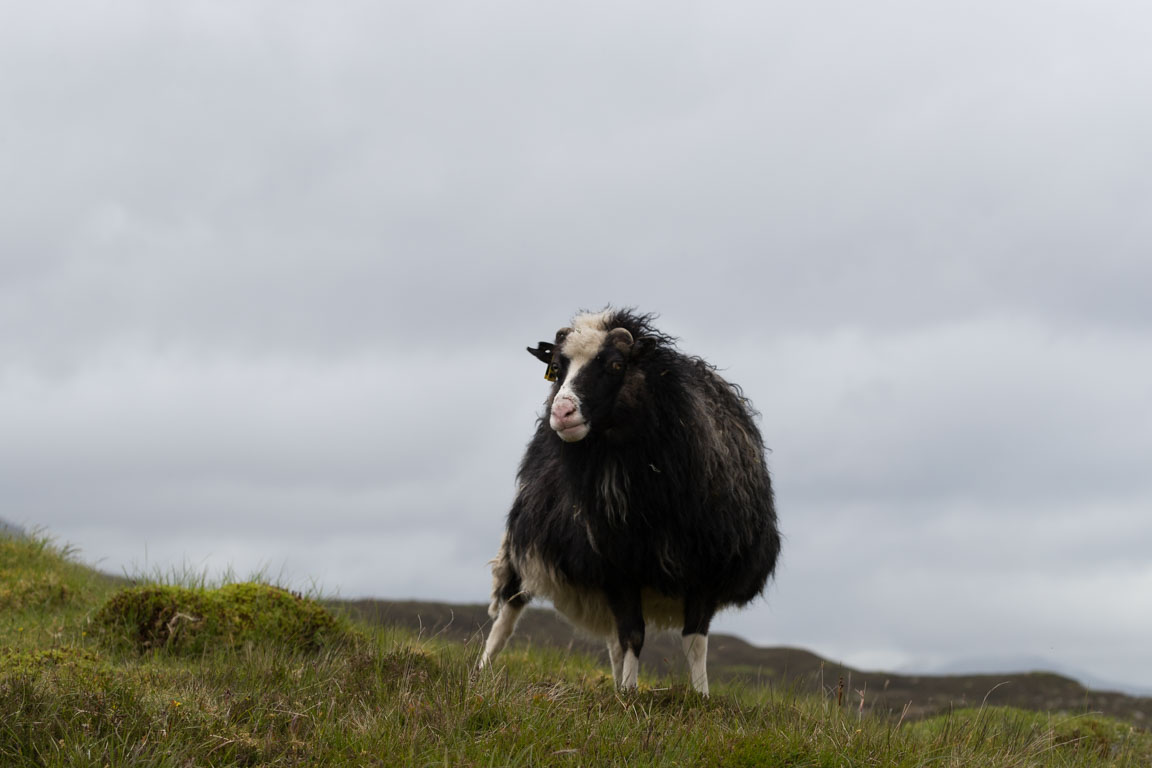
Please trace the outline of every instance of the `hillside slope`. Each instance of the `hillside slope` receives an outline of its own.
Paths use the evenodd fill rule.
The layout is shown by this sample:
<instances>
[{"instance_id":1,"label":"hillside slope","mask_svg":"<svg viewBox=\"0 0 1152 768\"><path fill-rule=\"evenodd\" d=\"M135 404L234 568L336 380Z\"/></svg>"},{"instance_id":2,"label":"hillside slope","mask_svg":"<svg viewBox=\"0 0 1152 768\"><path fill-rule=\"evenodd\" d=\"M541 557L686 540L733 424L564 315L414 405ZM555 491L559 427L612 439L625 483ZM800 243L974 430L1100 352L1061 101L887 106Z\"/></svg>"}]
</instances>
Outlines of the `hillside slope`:
<instances>
[{"instance_id":1,"label":"hillside slope","mask_svg":"<svg viewBox=\"0 0 1152 768\"><path fill-rule=\"evenodd\" d=\"M1133 697L1118 693L1089 690L1073 679L1046 672L986 675L912 676L854 669L822 658L806 650L784 647L756 647L732 635L712 634L709 643L709 674L711 680L752 684L766 683L814 693L835 691L843 678L844 697L859 705L862 691L865 709L921 717L965 706L1011 706L1037 711L1072 713L1100 712L1144 725L1152 725L1152 698ZM336 603L359 619L377 624L403 626L429 637L439 636L473 643L477 655L490 621L484 605L408 601L359 600ZM550 609L532 608L523 614L511 647L542 646L573 649L600 659L607 669L607 656L601 644L584 639ZM687 678L679 639L673 634L658 634L647 639L642 657L642 675L652 678L669 677L682 681Z\"/></svg>"}]
</instances>

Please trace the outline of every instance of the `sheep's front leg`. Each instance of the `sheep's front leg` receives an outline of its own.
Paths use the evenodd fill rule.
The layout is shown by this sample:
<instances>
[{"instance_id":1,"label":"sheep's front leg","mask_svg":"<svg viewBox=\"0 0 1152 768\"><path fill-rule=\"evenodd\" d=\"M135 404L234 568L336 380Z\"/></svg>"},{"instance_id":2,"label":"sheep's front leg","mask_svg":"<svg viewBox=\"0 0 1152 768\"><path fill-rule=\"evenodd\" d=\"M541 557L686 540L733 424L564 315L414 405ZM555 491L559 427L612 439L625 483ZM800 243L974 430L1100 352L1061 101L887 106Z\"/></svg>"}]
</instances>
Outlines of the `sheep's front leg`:
<instances>
[{"instance_id":1,"label":"sheep's front leg","mask_svg":"<svg viewBox=\"0 0 1152 768\"><path fill-rule=\"evenodd\" d=\"M495 620L487 638L484 651L479 663L479 668L487 667L503 648L514 631L518 619L531 596L523 590L520 576L512 564L505 532L497 556L491 562L493 576L492 597L488 614Z\"/></svg>"},{"instance_id":2,"label":"sheep's front leg","mask_svg":"<svg viewBox=\"0 0 1152 768\"><path fill-rule=\"evenodd\" d=\"M479 668L483 669L490 664L503 648L513 633L518 619L524 608L526 603L513 601L505 603L500 609L487 638L484 651L479 663Z\"/></svg>"},{"instance_id":3,"label":"sheep's front leg","mask_svg":"<svg viewBox=\"0 0 1152 768\"><path fill-rule=\"evenodd\" d=\"M639 656L644 643L645 627L639 590L633 587L608 592L608 600L617 624L617 641L623 653L620 676L616 679L620 690L635 690L638 686Z\"/></svg>"},{"instance_id":4,"label":"sheep's front leg","mask_svg":"<svg viewBox=\"0 0 1152 768\"><path fill-rule=\"evenodd\" d=\"M618 688L621 684L624 653L619 640L617 637L610 637L607 642L607 646L611 664L614 682Z\"/></svg>"},{"instance_id":5,"label":"sheep's front leg","mask_svg":"<svg viewBox=\"0 0 1152 768\"><path fill-rule=\"evenodd\" d=\"M689 674L693 688L705 696L709 696L709 690L706 665L707 657L708 638L707 634L693 634L682 635L683 648L689 665Z\"/></svg>"}]
</instances>

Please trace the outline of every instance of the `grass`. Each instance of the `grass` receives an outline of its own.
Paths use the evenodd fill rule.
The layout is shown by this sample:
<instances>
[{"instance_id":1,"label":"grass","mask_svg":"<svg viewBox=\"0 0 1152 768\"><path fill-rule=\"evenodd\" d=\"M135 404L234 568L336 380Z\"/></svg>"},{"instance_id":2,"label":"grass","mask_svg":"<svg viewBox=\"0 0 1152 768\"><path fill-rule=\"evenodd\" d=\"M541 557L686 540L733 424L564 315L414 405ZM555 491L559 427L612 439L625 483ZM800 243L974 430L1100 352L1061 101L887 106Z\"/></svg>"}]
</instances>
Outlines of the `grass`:
<instances>
[{"instance_id":1,"label":"grass","mask_svg":"<svg viewBox=\"0 0 1152 768\"><path fill-rule=\"evenodd\" d=\"M132 587L92 572L44 539L0 540L0 570L4 575L0 633L0 766L479 766L596 765L647 766L1145 766L1152 762L1152 735L1120 721L1098 716L1058 717L1010 709L970 709L919 722L880 718L825 698L790 691L719 686L710 699L701 698L678 680L662 680L629 695L616 692L606 671L588 658L552 649L510 649L492 672L474 673L478 646L416 636L406 631L357 625L337 616L318 620L324 632L291 630L317 620L313 600L264 585L155 584ZM204 622L195 633L139 641L141 626L156 627L158 613L132 610L158 602L166 611L158 622L166 627L179 612Z\"/></svg>"}]
</instances>

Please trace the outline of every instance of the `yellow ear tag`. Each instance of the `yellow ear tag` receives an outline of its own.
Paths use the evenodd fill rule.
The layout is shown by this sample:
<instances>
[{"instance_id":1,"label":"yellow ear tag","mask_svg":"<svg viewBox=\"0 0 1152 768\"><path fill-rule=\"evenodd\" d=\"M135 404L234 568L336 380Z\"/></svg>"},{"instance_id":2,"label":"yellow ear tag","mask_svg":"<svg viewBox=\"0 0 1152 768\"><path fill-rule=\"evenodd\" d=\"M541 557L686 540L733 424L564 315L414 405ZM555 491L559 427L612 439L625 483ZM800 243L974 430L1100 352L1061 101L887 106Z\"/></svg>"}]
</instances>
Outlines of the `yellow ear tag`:
<instances>
[{"instance_id":1,"label":"yellow ear tag","mask_svg":"<svg viewBox=\"0 0 1152 768\"><path fill-rule=\"evenodd\" d=\"M556 373L553 364L549 364L546 369L545 376L546 381L555 382L557 379Z\"/></svg>"}]
</instances>

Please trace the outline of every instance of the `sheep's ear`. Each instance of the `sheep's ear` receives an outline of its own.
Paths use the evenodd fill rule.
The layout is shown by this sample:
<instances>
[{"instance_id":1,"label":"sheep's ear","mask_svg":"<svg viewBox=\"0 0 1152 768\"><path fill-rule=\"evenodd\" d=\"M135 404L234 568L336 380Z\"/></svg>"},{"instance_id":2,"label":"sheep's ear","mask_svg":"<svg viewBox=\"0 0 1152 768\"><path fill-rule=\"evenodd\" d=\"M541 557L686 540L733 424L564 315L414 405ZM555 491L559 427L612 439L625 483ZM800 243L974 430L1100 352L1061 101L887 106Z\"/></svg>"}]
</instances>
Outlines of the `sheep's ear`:
<instances>
[{"instance_id":1,"label":"sheep's ear","mask_svg":"<svg viewBox=\"0 0 1152 768\"><path fill-rule=\"evenodd\" d=\"M550 343L541 341L536 348L528 347L527 351L535 357L546 364L550 364L552 360L554 350L554 346Z\"/></svg>"},{"instance_id":2,"label":"sheep's ear","mask_svg":"<svg viewBox=\"0 0 1152 768\"><path fill-rule=\"evenodd\" d=\"M632 334L626 328L618 327L609 332L607 337L607 341L621 351L626 353L632 348L634 341Z\"/></svg>"},{"instance_id":3,"label":"sheep's ear","mask_svg":"<svg viewBox=\"0 0 1152 768\"><path fill-rule=\"evenodd\" d=\"M556 381L559 368L555 353L556 347L552 344L541 341L535 349L528 346L527 351L535 357L543 362L547 365L545 376L546 381Z\"/></svg>"}]
</instances>

